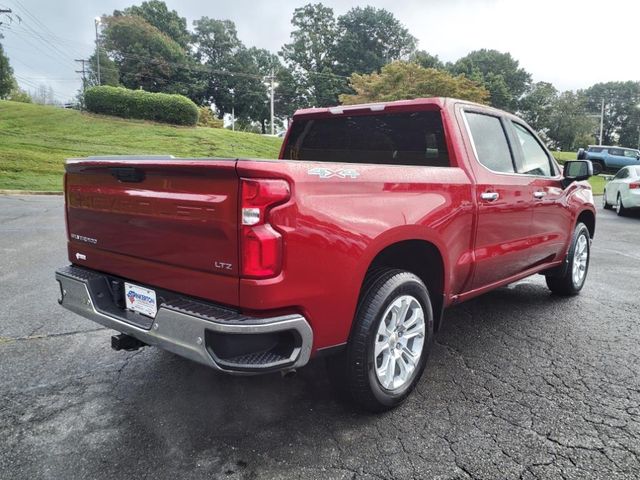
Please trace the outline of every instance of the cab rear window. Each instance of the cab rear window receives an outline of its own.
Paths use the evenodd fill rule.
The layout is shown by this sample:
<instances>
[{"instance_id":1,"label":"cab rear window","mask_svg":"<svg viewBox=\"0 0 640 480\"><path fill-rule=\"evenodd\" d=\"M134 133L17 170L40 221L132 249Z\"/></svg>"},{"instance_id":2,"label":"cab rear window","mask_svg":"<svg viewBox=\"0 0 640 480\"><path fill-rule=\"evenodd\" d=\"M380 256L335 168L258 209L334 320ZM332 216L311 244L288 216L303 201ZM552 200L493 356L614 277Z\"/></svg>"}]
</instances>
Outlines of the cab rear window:
<instances>
[{"instance_id":1,"label":"cab rear window","mask_svg":"<svg viewBox=\"0 0 640 480\"><path fill-rule=\"evenodd\" d=\"M440 112L425 111L408 113L341 116L329 118L294 120L282 158L296 160L357 163L433 166L445 167L450 166L449 157Z\"/></svg>"}]
</instances>

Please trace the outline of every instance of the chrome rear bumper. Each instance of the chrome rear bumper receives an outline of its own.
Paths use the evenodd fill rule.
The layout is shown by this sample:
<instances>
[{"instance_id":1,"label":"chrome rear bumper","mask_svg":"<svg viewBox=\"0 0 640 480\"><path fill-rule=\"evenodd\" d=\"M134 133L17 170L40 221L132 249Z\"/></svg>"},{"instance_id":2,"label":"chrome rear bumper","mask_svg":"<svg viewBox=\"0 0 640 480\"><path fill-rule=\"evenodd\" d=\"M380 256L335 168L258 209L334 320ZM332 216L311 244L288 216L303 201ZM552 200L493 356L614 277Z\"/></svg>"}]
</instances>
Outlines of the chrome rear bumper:
<instances>
[{"instance_id":1,"label":"chrome rear bumper","mask_svg":"<svg viewBox=\"0 0 640 480\"><path fill-rule=\"evenodd\" d=\"M310 356L313 340L312 330L305 318L297 314L268 318L247 317L235 311L175 294L173 298L161 303L154 320L119 308L114 301L109 281L111 277L98 272L73 266L58 269L55 275L61 290L59 303L69 310L104 326L132 336L149 345L153 345L224 372L239 374L261 373L298 368L306 364ZM284 334L288 340L286 349L281 346L272 350L246 351L239 355L222 354L216 346L220 344L219 338L223 338L224 345L242 342L251 338L261 340L274 338Z\"/></svg>"}]
</instances>

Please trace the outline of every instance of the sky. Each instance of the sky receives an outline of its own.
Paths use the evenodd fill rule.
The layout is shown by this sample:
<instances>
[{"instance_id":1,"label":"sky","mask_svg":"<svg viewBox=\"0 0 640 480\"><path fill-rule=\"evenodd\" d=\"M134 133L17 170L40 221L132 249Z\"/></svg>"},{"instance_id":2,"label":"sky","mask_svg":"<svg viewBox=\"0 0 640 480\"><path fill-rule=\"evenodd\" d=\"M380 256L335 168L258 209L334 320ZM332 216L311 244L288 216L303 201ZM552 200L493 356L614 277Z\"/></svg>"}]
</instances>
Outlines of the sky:
<instances>
[{"instance_id":1,"label":"sky","mask_svg":"<svg viewBox=\"0 0 640 480\"><path fill-rule=\"evenodd\" d=\"M369 5L390 10L419 41L419 48L438 55L442 61L454 61L471 51L484 48L510 52L533 77L534 81L549 81L561 90L586 88L597 82L640 80L639 42L640 30L637 26L640 12L640 3L633 0L538 0L531 2L510 0L322 0L323 4L332 7L338 16L353 7ZM8 23L6 17L0 18L0 32L6 37L1 40L21 87L32 91L40 84L52 85L57 100L70 100L80 86L79 64L73 59L88 58L92 51L95 38L94 18L131 5L142 0L0 0L0 9L8 8L21 17L21 22ZM248 46L256 46L277 52L290 38L292 10L311 1L281 0L269 1L231 0L166 0L167 5L186 18L190 27L194 20L203 16L232 20L236 24L240 39Z\"/></svg>"}]
</instances>

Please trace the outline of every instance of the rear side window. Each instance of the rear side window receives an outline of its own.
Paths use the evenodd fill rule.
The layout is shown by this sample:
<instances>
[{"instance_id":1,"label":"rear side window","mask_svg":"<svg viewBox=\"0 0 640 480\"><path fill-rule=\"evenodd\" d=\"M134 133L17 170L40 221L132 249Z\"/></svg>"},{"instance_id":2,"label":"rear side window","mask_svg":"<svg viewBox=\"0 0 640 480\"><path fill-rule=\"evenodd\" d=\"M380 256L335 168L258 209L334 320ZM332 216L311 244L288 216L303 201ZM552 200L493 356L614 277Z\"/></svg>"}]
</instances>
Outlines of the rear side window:
<instances>
[{"instance_id":1,"label":"rear side window","mask_svg":"<svg viewBox=\"0 0 640 480\"><path fill-rule=\"evenodd\" d=\"M546 152L531 133L521 125L512 122L516 135L521 147L523 156L522 163L519 173L531 175L548 176L552 175L551 165L550 160Z\"/></svg>"},{"instance_id":2,"label":"rear side window","mask_svg":"<svg viewBox=\"0 0 640 480\"><path fill-rule=\"evenodd\" d=\"M379 114L346 116L340 115L335 117L294 121L284 152L284 159L335 162L434 166L450 166L449 157L440 112L427 111L398 114Z\"/></svg>"},{"instance_id":3,"label":"rear side window","mask_svg":"<svg viewBox=\"0 0 640 480\"><path fill-rule=\"evenodd\" d=\"M512 157L505 131L499 118L493 116L472 112L465 113L479 162L486 167L494 172L515 173Z\"/></svg>"},{"instance_id":4,"label":"rear side window","mask_svg":"<svg viewBox=\"0 0 640 480\"><path fill-rule=\"evenodd\" d=\"M621 149L608 149L608 151L609 155L614 156L624 156L624 151Z\"/></svg>"},{"instance_id":5,"label":"rear side window","mask_svg":"<svg viewBox=\"0 0 640 480\"><path fill-rule=\"evenodd\" d=\"M596 153L600 153L604 150L603 149L602 147L589 147L588 150L590 152Z\"/></svg>"},{"instance_id":6,"label":"rear side window","mask_svg":"<svg viewBox=\"0 0 640 480\"><path fill-rule=\"evenodd\" d=\"M626 168L623 168L616 174L614 178L617 179L623 179L627 177L627 172L628 172Z\"/></svg>"}]
</instances>

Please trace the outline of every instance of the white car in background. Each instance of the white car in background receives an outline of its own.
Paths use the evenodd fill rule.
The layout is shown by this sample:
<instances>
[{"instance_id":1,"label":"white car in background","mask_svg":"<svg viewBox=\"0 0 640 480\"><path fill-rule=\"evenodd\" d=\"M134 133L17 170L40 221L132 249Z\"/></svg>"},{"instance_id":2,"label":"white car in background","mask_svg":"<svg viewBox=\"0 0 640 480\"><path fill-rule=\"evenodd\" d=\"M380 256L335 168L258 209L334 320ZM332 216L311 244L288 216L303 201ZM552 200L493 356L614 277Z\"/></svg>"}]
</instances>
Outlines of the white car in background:
<instances>
[{"instance_id":1,"label":"white car in background","mask_svg":"<svg viewBox=\"0 0 640 480\"><path fill-rule=\"evenodd\" d=\"M631 209L640 209L640 166L628 166L619 170L618 172L605 186L603 197L603 205L605 209L615 208L616 212L621 216Z\"/></svg>"}]
</instances>

